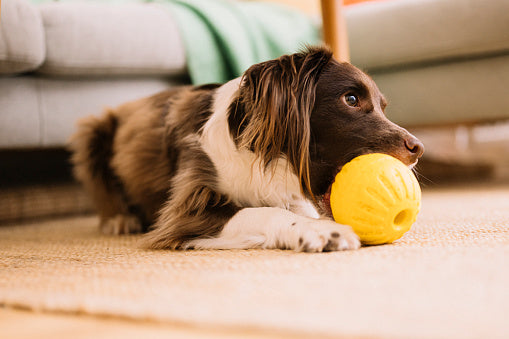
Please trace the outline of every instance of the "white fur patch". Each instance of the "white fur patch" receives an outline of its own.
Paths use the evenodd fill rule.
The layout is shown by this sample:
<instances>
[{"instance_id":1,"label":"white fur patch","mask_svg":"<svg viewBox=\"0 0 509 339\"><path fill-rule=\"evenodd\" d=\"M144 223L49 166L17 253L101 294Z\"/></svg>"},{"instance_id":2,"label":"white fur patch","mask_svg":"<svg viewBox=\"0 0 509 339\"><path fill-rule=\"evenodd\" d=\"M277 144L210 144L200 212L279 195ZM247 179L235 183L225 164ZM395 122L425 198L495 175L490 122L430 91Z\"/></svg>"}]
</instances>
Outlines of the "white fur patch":
<instances>
[{"instance_id":1,"label":"white fur patch","mask_svg":"<svg viewBox=\"0 0 509 339\"><path fill-rule=\"evenodd\" d=\"M233 202L241 206L256 207L271 206L289 209L297 207L298 212L311 217L318 218L319 214L311 203L302 195L299 181L288 165L286 159L282 158L275 163L276 169L270 167L264 170L260 160L256 158L254 153L246 149L237 149L229 130L228 119L228 109L239 89L241 78L236 78L217 89L213 109L213 113L203 128L200 141L203 148L213 162L218 173L219 190L231 197Z\"/></svg>"},{"instance_id":2,"label":"white fur patch","mask_svg":"<svg viewBox=\"0 0 509 339\"><path fill-rule=\"evenodd\" d=\"M195 239L185 245L197 249L246 249L251 248L292 249L298 251L315 252L355 249L360 248L360 242L357 236L350 227L338 224L331 220L323 219L315 219L298 215L285 209L270 207L262 207L258 208L246 208L237 213L224 227L220 234L216 238Z\"/></svg>"}]
</instances>

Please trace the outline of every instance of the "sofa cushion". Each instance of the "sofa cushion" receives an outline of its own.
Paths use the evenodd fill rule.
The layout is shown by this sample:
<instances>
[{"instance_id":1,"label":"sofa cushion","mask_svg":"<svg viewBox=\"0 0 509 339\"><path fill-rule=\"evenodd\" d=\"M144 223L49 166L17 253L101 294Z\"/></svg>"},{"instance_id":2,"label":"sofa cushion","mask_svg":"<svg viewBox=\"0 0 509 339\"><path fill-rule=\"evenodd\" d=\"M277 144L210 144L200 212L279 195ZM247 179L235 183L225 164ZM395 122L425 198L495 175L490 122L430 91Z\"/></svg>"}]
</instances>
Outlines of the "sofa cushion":
<instances>
[{"instance_id":1,"label":"sofa cushion","mask_svg":"<svg viewBox=\"0 0 509 339\"><path fill-rule=\"evenodd\" d=\"M0 74L13 74L36 69L44 60L45 53L44 34L41 17L36 7L32 5L25 0L5 0L1 2L2 10L0 24Z\"/></svg>"},{"instance_id":2,"label":"sofa cushion","mask_svg":"<svg viewBox=\"0 0 509 339\"><path fill-rule=\"evenodd\" d=\"M103 75L164 74L172 75L185 73L185 53L175 24L167 10L155 4L150 4L78 3L57 3L45 3L39 7L43 19L46 35L47 56L45 62L39 71L46 74L71 75L88 75L99 74Z\"/></svg>"},{"instance_id":3,"label":"sofa cushion","mask_svg":"<svg viewBox=\"0 0 509 339\"><path fill-rule=\"evenodd\" d=\"M468 124L509 119L509 96L507 92L509 85L509 55L501 55L488 58L476 58L450 63L439 63L425 67L408 68L403 71L370 72L378 86L390 102L386 112L388 117L393 121L406 127Z\"/></svg>"},{"instance_id":4,"label":"sofa cushion","mask_svg":"<svg viewBox=\"0 0 509 339\"><path fill-rule=\"evenodd\" d=\"M60 147L66 144L69 137L75 130L75 123L79 118L93 114L98 115L105 107L115 107L120 104L156 93L181 84L180 80L163 77L148 76L144 77L99 77L84 79L79 79L56 77L15 76L17 77L0 77L0 149L17 148Z\"/></svg>"},{"instance_id":5,"label":"sofa cushion","mask_svg":"<svg viewBox=\"0 0 509 339\"><path fill-rule=\"evenodd\" d=\"M507 15L509 11L509 1L505 0L392 0L386 1L369 2L348 6L344 12L347 21L352 63L369 70L394 66L400 67L408 64L425 63L450 59L459 59L479 55L492 55L509 52L509 21Z\"/></svg>"}]
</instances>

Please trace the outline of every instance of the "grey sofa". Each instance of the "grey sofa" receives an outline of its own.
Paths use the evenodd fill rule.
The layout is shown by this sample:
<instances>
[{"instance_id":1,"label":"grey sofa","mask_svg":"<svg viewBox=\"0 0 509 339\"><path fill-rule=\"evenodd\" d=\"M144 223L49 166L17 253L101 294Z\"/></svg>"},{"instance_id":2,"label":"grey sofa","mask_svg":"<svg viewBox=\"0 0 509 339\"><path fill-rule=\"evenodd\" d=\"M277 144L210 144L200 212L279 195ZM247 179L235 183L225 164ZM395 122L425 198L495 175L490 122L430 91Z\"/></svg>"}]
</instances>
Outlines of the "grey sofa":
<instances>
[{"instance_id":1,"label":"grey sofa","mask_svg":"<svg viewBox=\"0 0 509 339\"><path fill-rule=\"evenodd\" d=\"M154 93L170 86L186 82L185 56L176 26L166 11L156 5L83 3L48 3L37 6L25 0L2 0L0 47L0 139L0 148L42 148L63 146L72 132L77 119L89 114L98 113L106 106L113 106L129 100Z\"/></svg>"},{"instance_id":2,"label":"grey sofa","mask_svg":"<svg viewBox=\"0 0 509 339\"><path fill-rule=\"evenodd\" d=\"M184 48L176 26L168 12L156 4L117 4L66 2L34 5L26 0L3 0L0 24L0 149L46 148L63 146L73 130L76 119L89 114L97 114L105 107L154 93L165 88L188 82ZM509 118L509 0L388 0L349 6L346 11L352 62L372 75L391 102L388 114L393 120L406 126L438 125L467 122L488 121Z\"/></svg>"},{"instance_id":3,"label":"grey sofa","mask_svg":"<svg viewBox=\"0 0 509 339\"><path fill-rule=\"evenodd\" d=\"M353 63L368 70L390 101L388 113L393 120L407 126L437 126L450 124L486 122L509 118L509 21L509 0L389 0L350 6L346 14Z\"/></svg>"}]
</instances>

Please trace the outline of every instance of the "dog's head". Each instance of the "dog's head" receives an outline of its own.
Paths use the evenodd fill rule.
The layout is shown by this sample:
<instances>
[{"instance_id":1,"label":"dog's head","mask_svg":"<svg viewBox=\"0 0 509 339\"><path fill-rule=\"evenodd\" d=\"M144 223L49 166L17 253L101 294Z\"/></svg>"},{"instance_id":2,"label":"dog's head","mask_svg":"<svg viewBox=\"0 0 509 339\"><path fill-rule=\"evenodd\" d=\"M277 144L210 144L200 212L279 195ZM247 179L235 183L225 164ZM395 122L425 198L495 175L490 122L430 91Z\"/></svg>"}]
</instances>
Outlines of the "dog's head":
<instances>
[{"instance_id":1,"label":"dog's head","mask_svg":"<svg viewBox=\"0 0 509 339\"><path fill-rule=\"evenodd\" d=\"M240 147L248 147L267 163L285 156L302 183L302 191L311 197L325 195L341 167L358 155L371 153L384 153L394 156L410 167L416 164L424 149L420 141L403 128L389 121L383 113L387 102L372 79L360 70L348 63L340 63L333 59L330 50L323 48L310 48L304 52L283 56L278 59L254 65L245 72L238 100L231 105L236 108L230 111L230 130Z\"/></svg>"}]
</instances>

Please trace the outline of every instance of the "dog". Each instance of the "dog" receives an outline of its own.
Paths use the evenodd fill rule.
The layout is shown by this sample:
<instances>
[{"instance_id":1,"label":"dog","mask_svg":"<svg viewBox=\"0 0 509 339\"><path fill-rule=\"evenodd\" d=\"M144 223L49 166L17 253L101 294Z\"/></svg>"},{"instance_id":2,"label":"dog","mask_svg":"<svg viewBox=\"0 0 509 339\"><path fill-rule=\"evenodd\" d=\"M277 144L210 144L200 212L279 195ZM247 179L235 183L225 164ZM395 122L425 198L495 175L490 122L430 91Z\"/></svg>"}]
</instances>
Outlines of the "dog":
<instances>
[{"instance_id":1,"label":"dog","mask_svg":"<svg viewBox=\"0 0 509 339\"><path fill-rule=\"evenodd\" d=\"M389 121L384 114L387 102L371 78L353 65L336 61L327 47L308 47L301 52L253 65L241 77L222 84L179 87L108 110L100 117L89 117L81 121L70 143L75 176L92 196L98 210L102 233L121 234L149 231L143 237L143 246L154 249L239 249L262 248L315 252L358 249L360 241L350 227L332 221L328 200L333 179L343 165L357 156L370 153L390 154L412 168L424 151L423 144L406 130Z\"/></svg>"}]
</instances>

